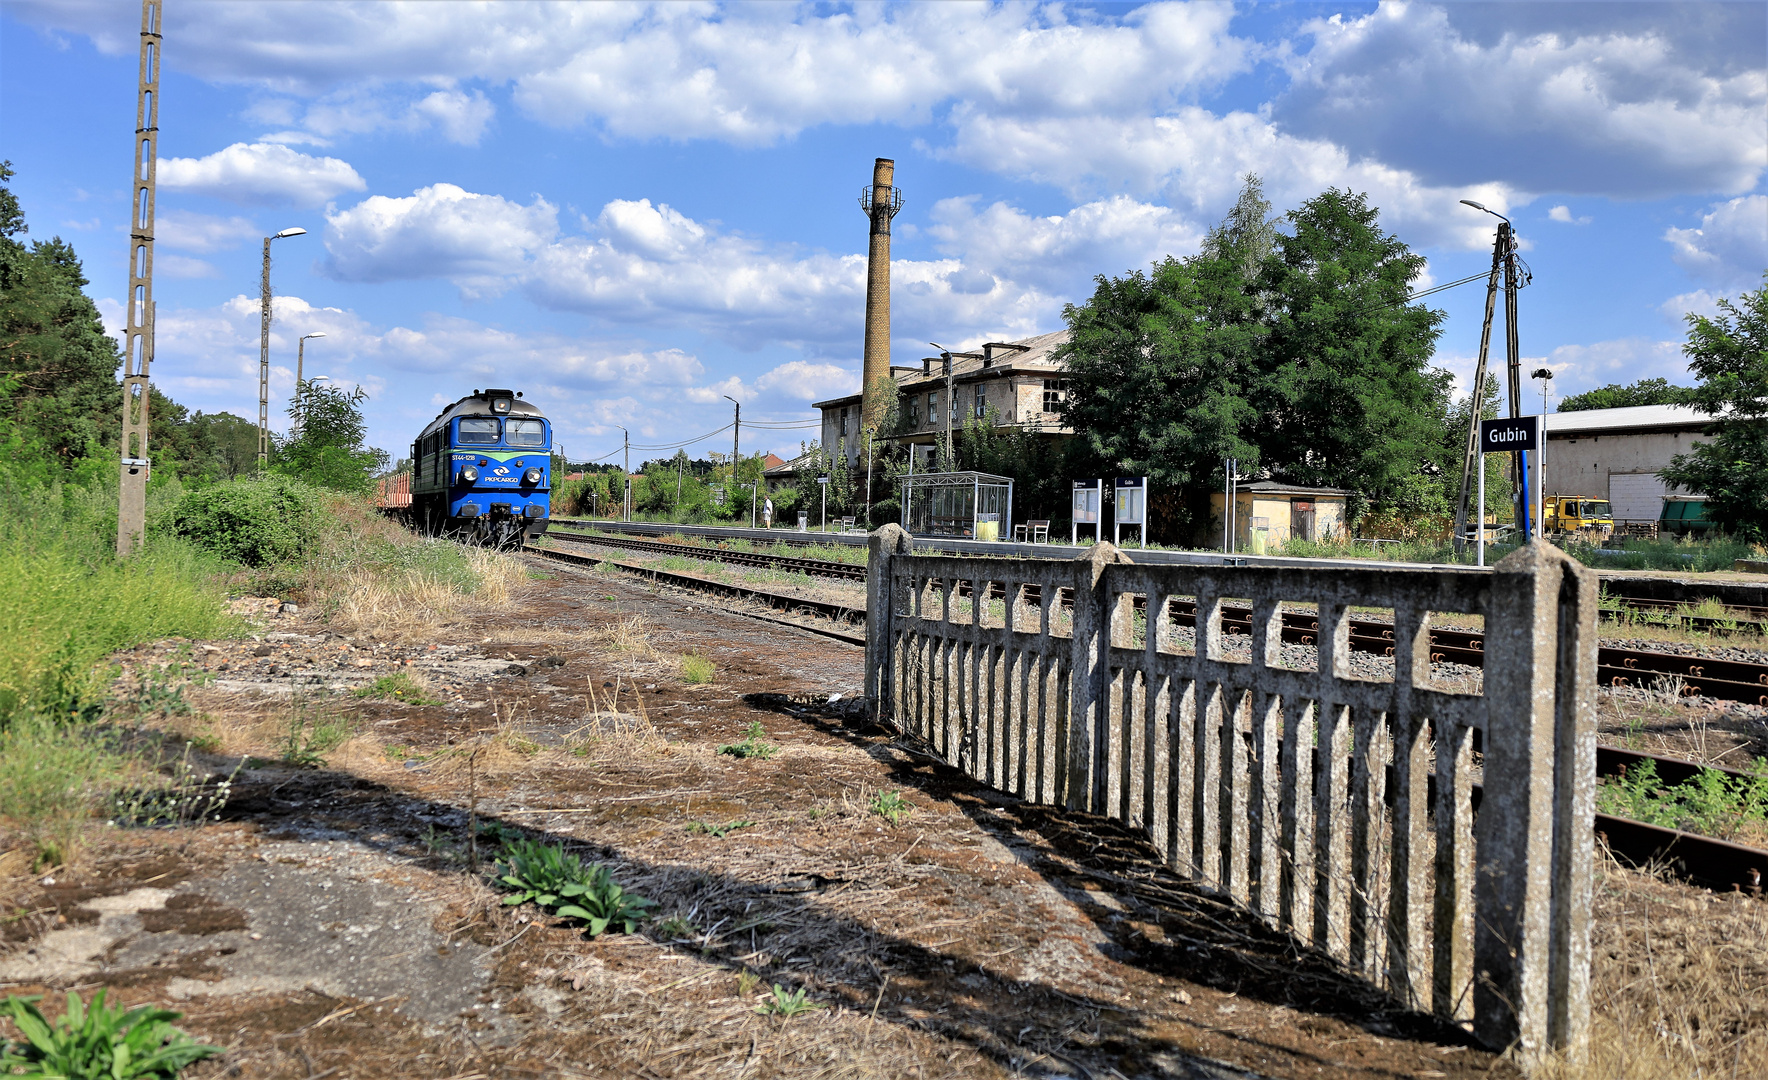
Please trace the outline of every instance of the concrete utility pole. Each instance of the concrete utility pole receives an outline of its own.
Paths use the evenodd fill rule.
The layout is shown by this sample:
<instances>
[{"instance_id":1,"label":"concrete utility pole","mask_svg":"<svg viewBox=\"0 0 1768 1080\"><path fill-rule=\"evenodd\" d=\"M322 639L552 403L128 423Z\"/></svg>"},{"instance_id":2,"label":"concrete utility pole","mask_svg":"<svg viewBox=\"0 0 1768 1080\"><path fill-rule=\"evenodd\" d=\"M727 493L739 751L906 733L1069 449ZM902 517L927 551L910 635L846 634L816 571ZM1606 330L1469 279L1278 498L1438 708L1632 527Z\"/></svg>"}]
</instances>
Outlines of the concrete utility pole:
<instances>
[{"instance_id":1,"label":"concrete utility pole","mask_svg":"<svg viewBox=\"0 0 1768 1080\"><path fill-rule=\"evenodd\" d=\"M1520 273L1514 230L1509 219L1472 200L1460 200L1466 205L1499 218L1500 222L1496 235L1476 371L1471 393L1469 426L1456 509L1453 543L1459 555L1465 548L1464 532L1474 468L1485 468L1478 441L1479 422L1482 418L1491 332L1501 272L1505 297L1507 363L1509 367L1510 417L1519 415L1521 395L1520 350L1517 322L1517 289L1527 284L1526 271ZM1477 526L1484 532L1483 516ZM1519 522L1526 515L1525 511L1517 516ZM1519 485L1514 498L1521 498Z\"/></svg>"},{"instance_id":2,"label":"concrete utility pole","mask_svg":"<svg viewBox=\"0 0 1768 1080\"><path fill-rule=\"evenodd\" d=\"M858 203L870 220L870 234L862 374L862 426L877 429L888 404L877 391L878 381L890 379L890 249L891 221L901 209L902 193L894 184L894 159L876 158L872 184L863 190Z\"/></svg>"},{"instance_id":3,"label":"concrete utility pole","mask_svg":"<svg viewBox=\"0 0 1768 1080\"><path fill-rule=\"evenodd\" d=\"M623 520L630 521L631 517L630 500L631 490L629 432L622 426L623 436Z\"/></svg>"},{"instance_id":4,"label":"concrete utility pole","mask_svg":"<svg viewBox=\"0 0 1768 1080\"><path fill-rule=\"evenodd\" d=\"M739 481L738 464L740 460L739 452L740 446L740 402L728 395L721 395L726 400L731 400L735 408L735 412L733 428L733 445L731 486L735 488Z\"/></svg>"},{"instance_id":5,"label":"concrete utility pole","mask_svg":"<svg viewBox=\"0 0 1768 1080\"><path fill-rule=\"evenodd\" d=\"M154 301L152 295L153 244L157 162L157 135L158 79L162 39L160 33L161 0L143 0L137 122L133 145L132 188L134 192L129 265L129 298L126 306L117 549L119 556L131 555L139 545L145 524L145 490L148 478L149 372L153 354Z\"/></svg>"},{"instance_id":6,"label":"concrete utility pole","mask_svg":"<svg viewBox=\"0 0 1768 1080\"><path fill-rule=\"evenodd\" d=\"M270 249L273 240L306 234L305 228L290 227L263 239L261 293L261 339L258 466L261 473L267 464L268 448L269 339L272 320L270 273Z\"/></svg>"}]
</instances>

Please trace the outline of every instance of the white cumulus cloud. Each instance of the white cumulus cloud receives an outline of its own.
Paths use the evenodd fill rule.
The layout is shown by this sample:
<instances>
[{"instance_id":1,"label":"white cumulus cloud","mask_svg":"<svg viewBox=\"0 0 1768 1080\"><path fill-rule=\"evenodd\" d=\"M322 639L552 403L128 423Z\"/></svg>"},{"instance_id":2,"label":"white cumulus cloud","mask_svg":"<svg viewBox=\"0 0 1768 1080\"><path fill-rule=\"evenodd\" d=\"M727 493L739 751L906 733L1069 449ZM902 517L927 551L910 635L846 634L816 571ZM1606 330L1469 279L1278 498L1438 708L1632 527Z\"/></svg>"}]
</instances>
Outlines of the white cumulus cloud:
<instances>
[{"instance_id":1,"label":"white cumulus cloud","mask_svg":"<svg viewBox=\"0 0 1768 1080\"><path fill-rule=\"evenodd\" d=\"M1551 208L1548 216L1550 220L1558 223L1582 225L1591 223L1593 218L1589 216L1574 216L1568 206L1561 204Z\"/></svg>"},{"instance_id":2,"label":"white cumulus cloud","mask_svg":"<svg viewBox=\"0 0 1768 1080\"><path fill-rule=\"evenodd\" d=\"M336 158L310 156L273 143L236 143L202 158L165 158L158 163L158 183L162 189L220 198L247 205L319 206L345 192L366 190L367 184L348 163Z\"/></svg>"},{"instance_id":3,"label":"white cumulus cloud","mask_svg":"<svg viewBox=\"0 0 1768 1080\"><path fill-rule=\"evenodd\" d=\"M532 254L557 234L557 209L538 196L527 207L498 196L469 192L453 184L442 183L423 188L404 198L373 196L348 209L327 213L325 272L340 280L373 282L430 277L452 280L468 295L500 292L511 277L522 275Z\"/></svg>"},{"instance_id":4,"label":"white cumulus cloud","mask_svg":"<svg viewBox=\"0 0 1768 1080\"><path fill-rule=\"evenodd\" d=\"M156 211L155 240L159 247L204 254L233 248L264 235L254 223L243 217L221 217L180 209Z\"/></svg>"},{"instance_id":5,"label":"white cumulus cloud","mask_svg":"<svg viewBox=\"0 0 1768 1080\"><path fill-rule=\"evenodd\" d=\"M1749 195L1718 204L1703 218L1698 228L1669 228L1663 238L1672 245L1672 259L1691 275L1720 289L1738 288L1758 283L1764 270L1768 268L1768 195Z\"/></svg>"}]
</instances>

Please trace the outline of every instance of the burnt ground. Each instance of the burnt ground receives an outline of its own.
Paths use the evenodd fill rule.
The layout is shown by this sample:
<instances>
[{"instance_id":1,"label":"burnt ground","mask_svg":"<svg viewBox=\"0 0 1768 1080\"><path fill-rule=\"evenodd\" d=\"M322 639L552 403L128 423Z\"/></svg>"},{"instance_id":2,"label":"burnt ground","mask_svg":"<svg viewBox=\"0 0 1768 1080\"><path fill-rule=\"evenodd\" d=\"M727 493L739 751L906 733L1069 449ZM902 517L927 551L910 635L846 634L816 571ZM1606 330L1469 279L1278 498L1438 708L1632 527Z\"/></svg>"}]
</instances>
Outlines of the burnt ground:
<instances>
[{"instance_id":1,"label":"burnt ground","mask_svg":"<svg viewBox=\"0 0 1768 1080\"><path fill-rule=\"evenodd\" d=\"M241 769L220 820L174 829L104 829L81 864L15 885L0 916L0 990L28 994L108 986L129 1003L156 1001L184 1011L183 1028L229 1052L185 1075L280 1078L681 1076L804 1077L1465 1077L1515 1074L1453 1027L1407 1012L1166 871L1141 839L1108 821L1032 806L989 791L844 707L863 677L859 648L726 613L694 597L609 573L553 573L504 611L480 614L439 641L410 626L340 638L303 613L267 621L257 641L161 644L122 655L124 695L205 770ZM558 840L659 905L637 933L593 938L528 906L505 907L483 871L500 834ZM349 691L390 673L409 674L429 704L359 699ZM754 1011L776 983L822 1006L789 1019ZM718 754L753 723L780 752L767 760ZM717 666L712 684L685 684L679 657L700 652ZM874 796L899 791L915 809L896 825L871 810ZM146 689L188 679L189 715ZM342 731L349 740L320 750L315 731ZM321 768L278 761L307 750Z\"/></svg>"}]
</instances>

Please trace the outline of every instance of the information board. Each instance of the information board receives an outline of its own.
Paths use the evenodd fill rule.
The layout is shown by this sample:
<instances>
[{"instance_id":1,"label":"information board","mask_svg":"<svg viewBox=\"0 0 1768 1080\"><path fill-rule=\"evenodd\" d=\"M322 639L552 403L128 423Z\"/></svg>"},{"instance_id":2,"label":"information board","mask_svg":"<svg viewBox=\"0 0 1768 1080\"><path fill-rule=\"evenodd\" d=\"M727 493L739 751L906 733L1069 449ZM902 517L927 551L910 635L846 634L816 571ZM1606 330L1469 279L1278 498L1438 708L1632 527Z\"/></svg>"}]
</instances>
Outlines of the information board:
<instances>
[{"instance_id":1,"label":"information board","mask_svg":"<svg viewBox=\"0 0 1768 1080\"><path fill-rule=\"evenodd\" d=\"M1141 525L1146 523L1146 478L1139 477L1118 478L1115 483L1116 490L1115 521L1119 525L1130 524Z\"/></svg>"},{"instance_id":2,"label":"information board","mask_svg":"<svg viewBox=\"0 0 1768 1080\"><path fill-rule=\"evenodd\" d=\"M1073 494L1073 521L1077 523L1096 524L1100 523L1101 499L1103 482L1099 480L1074 481Z\"/></svg>"},{"instance_id":3,"label":"information board","mask_svg":"<svg viewBox=\"0 0 1768 1080\"><path fill-rule=\"evenodd\" d=\"M1539 449L1542 416L1537 415L1483 420L1480 424L1480 445L1482 453L1502 453L1518 451L1533 451Z\"/></svg>"}]
</instances>

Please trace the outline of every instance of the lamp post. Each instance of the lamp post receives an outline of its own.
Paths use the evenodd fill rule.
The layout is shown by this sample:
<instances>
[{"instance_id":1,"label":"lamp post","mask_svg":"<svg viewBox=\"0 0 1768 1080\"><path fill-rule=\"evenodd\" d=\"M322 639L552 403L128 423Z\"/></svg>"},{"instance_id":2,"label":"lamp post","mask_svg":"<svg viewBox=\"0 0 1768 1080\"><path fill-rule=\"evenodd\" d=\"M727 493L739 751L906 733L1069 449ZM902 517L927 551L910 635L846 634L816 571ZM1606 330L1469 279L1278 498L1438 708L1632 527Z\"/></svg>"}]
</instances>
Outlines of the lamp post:
<instances>
[{"instance_id":1,"label":"lamp post","mask_svg":"<svg viewBox=\"0 0 1768 1080\"><path fill-rule=\"evenodd\" d=\"M739 480L738 466L740 461L740 402L728 395L720 395L726 400L732 401L735 407L733 431L732 475L731 480L733 488L738 486Z\"/></svg>"},{"instance_id":2,"label":"lamp post","mask_svg":"<svg viewBox=\"0 0 1768 1080\"><path fill-rule=\"evenodd\" d=\"M1553 373L1550 368L1542 367L1534 370L1530 377L1541 380L1542 410L1540 425L1541 444L1537 452L1538 457L1537 480L1537 517L1539 534L1544 540L1547 534L1545 516L1545 478L1547 438L1545 420L1547 413L1549 392Z\"/></svg>"},{"instance_id":3,"label":"lamp post","mask_svg":"<svg viewBox=\"0 0 1768 1080\"><path fill-rule=\"evenodd\" d=\"M267 463L269 443L268 438L269 340L272 318L270 272L271 241L306 234L305 228L291 226L263 239L261 291L261 339L258 464L261 473Z\"/></svg>"},{"instance_id":4,"label":"lamp post","mask_svg":"<svg viewBox=\"0 0 1768 1080\"><path fill-rule=\"evenodd\" d=\"M945 429L941 468L943 470L948 467L949 459L953 457L952 442L952 419L955 414L955 401L952 396L954 391L954 364L952 354L937 343L928 342L934 348L940 350L944 380L944 400L942 406L945 415L944 420Z\"/></svg>"},{"instance_id":5,"label":"lamp post","mask_svg":"<svg viewBox=\"0 0 1768 1080\"><path fill-rule=\"evenodd\" d=\"M821 495L821 531L826 533L826 501L828 486L830 482L830 476L817 477L816 481L819 486Z\"/></svg>"},{"instance_id":6,"label":"lamp post","mask_svg":"<svg viewBox=\"0 0 1768 1080\"><path fill-rule=\"evenodd\" d=\"M301 400L302 387L304 376L304 342L311 338L322 338L326 336L325 332L315 332L300 337L298 341L297 366L297 376L295 389L297 410L297 428L304 418Z\"/></svg>"},{"instance_id":7,"label":"lamp post","mask_svg":"<svg viewBox=\"0 0 1768 1080\"><path fill-rule=\"evenodd\" d=\"M1462 529L1465 520L1473 468L1484 468L1483 452L1478 444L1478 426L1482 418L1488 353L1496 298L1502 273L1506 323L1506 351L1510 417L1519 416L1521 405L1520 344L1517 323L1517 291L1526 281L1526 268L1519 267L1513 225L1507 217L1471 199L1462 199L1460 203L1500 219L1495 239L1476 369L1471 392L1469 423L1462 468L1462 475L1456 507L1455 542L1458 554L1463 548ZM1522 497L1526 483L1526 452L1518 452L1513 459L1513 478L1518 482L1513 504L1518 521L1527 520L1528 508Z\"/></svg>"}]
</instances>

